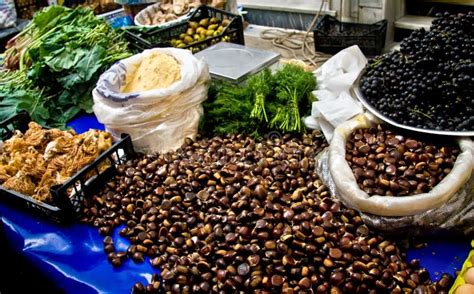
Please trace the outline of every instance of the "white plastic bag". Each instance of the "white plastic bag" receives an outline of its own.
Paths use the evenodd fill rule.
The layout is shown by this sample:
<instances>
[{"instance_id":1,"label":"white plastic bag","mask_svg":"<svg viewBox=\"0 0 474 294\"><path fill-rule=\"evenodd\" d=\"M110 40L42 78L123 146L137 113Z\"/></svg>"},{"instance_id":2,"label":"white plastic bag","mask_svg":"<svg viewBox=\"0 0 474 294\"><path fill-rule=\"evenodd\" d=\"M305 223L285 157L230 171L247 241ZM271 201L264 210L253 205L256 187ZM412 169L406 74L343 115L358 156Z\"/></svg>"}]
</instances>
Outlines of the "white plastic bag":
<instances>
[{"instance_id":1,"label":"white plastic bag","mask_svg":"<svg viewBox=\"0 0 474 294\"><path fill-rule=\"evenodd\" d=\"M207 97L209 74L208 69L205 63L197 59L187 50L172 48L155 48L125 59L114 65L100 77L96 87L93 91L94 104L93 109L99 121L105 125L107 130L118 138L122 132L130 135L137 150L147 153L172 151L180 147L186 137L195 138L200 118L203 112L201 104ZM124 93L120 92L127 73L134 72L139 65L141 60L155 51L173 56L181 66L181 79L165 88L140 92Z\"/></svg>"},{"instance_id":2,"label":"white plastic bag","mask_svg":"<svg viewBox=\"0 0 474 294\"><path fill-rule=\"evenodd\" d=\"M359 188L351 169L345 160L345 148L346 140L353 130L372 126L377 121L362 114L336 128L334 135L329 147L317 156L317 172L330 191L347 206L362 212L362 217L367 224L380 230L392 233L403 232L417 235L448 230L470 234L474 233L474 177L472 172L474 167L474 143L468 138L458 139L460 152L450 173L428 193L401 197L381 196L376 195L370 196Z\"/></svg>"},{"instance_id":3,"label":"white plastic bag","mask_svg":"<svg viewBox=\"0 0 474 294\"><path fill-rule=\"evenodd\" d=\"M352 97L349 92L353 84L365 66L367 61L357 44L339 52L328 60L320 67L313 72L315 76L318 84L318 90L313 91L313 95L318 99L312 105L311 116L305 117L303 120L306 126L311 129L321 129L328 140L332 137L334 129L341 123L363 112L361 104Z\"/></svg>"}]
</instances>

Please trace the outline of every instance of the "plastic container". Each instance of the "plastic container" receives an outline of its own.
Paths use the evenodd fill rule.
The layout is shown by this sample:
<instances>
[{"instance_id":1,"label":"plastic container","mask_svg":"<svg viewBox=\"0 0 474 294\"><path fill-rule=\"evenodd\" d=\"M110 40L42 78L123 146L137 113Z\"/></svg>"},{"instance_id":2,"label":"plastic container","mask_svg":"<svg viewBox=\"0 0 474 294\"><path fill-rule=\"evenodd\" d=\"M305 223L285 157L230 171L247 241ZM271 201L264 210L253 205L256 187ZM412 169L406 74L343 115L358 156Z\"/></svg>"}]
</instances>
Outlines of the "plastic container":
<instances>
[{"instance_id":1,"label":"plastic container","mask_svg":"<svg viewBox=\"0 0 474 294\"><path fill-rule=\"evenodd\" d=\"M187 20L191 17L194 10L192 9L187 13L183 15L178 17L177 19L166 22L161 24L155 25L148 25L144 24L144 18L148 15L152 16L156 14L160 9L161 2L160 4L159 2L145 8L135 15L134 20L135 25L142 27L155 28L153 27L160 28L166 28L178 23L180 23Z\"/></svg>"},{"instance_id":2,"label":"plastic container","mask_svg":"<svg viewBox=\"0 0 474 294\"><path fill-rule=\"evenodd\" d=\"M374 56L380 54L384 48L387 28L387 20L382 20L373 24L367 24L349 23L341 22L334 17L325 14L317 23L315 27L314 34L315 49L318 51L330 54L334 54L345 48L349 47L353 45L358 45L363 53L368 56Z\"/></svg>"},{"instance_id":3,"label":"plastic container","mask_svg":"<svg viewBox=\"0 0 474 294\"><path fill-rule=\"evenodd\" d=\"M113 28L119 28L133 25L133 21L131 17L127 15L126 14L123 8L121 8L116 10L108 12L103 14L97 15L97 17L105 19Z\"/></svg>"},{"instance_id":4,"label":"plastic container","mask_svg":"<svg viewBox=\"0 0 474 294\"><path fill-rule=\"evenodd\" d=\"M221 41L225 37L229 42L244 45L243 24L241 16L205 5L202 5L195 10L189 20L181 22L165 28L154 28L147 30L142 30L135 28L126 28L126 36L133 50L140 52L145 49L149 49L159 47L172 47L171 42L172 38L178 38L180 34L185 33L188 27L188 21L198 21L205 18L229 19L230 23L220 35L212 37L193 43L187 45L182 49L189 49L194 53L195 53Z\"/></svg>"},{"instance_id":5,"label":"plastic container","mask_svg":"<svg viewBox=\"0 0 474 294\"><path fill-rule=\"evenodd\" d=\"M44 203L36 200L29 196L24 195L15 191L6 189L0 186L0 200L11 205L18 207L60 223L66 223L74 221L80 217L83 209L84 199L88 198L108 180L116 173L116 166L123 163L135 154L130 136L125 135L110 148L97 157L91 164L87 165L61 185L57 185L50 188L50 191L53 198L53 204ZM28 128L28 124L31 120L27 112L22 112L0 123L0 136L3 141L13 136L14 130L18 130L25 132ZM98 167L105 164L108 166L104 171L100 172Z\"/></svg>"}]
</instances>

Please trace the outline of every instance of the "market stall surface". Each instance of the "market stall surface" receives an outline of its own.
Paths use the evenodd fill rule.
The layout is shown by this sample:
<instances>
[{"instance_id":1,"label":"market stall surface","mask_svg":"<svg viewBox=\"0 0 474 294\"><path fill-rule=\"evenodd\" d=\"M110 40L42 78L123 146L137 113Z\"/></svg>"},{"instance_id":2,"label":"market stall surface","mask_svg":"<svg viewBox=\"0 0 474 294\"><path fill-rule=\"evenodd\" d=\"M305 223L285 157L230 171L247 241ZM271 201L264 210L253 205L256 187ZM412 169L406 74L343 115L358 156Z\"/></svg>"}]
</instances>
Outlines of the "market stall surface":
<instances>
[{"instance_id":1,"label":"market stall surface","mask_svg":"<svg viewBox=\"0 0 474 294\"><path fill-rule=\"evenodd\" d=\"M137 282L147 284L151 279L152 274L158 271L151 266L149 259L138 264L129 259L119 268L115 268L108 261L103 248L103 237L97 232L97 228L84 224L78 223L66 226L59 225L45 219L31 215L27 212L13 208L0 202L0 253L6 274L0 276L0 293L28 293L32 292L61 293L129 293L131 286ZM427 268L433 280L438 280L443 272L454 275L461 269L462 263L467 256L470 248L468 239L453 239L438 236L425 240L416 240L419 245L425 242L424 246L408 250L407 260L419 259L421 266ZM299 31L297 39L290 42L286 39L288 31L276 31L270 28L250 25L245 32L245 41L248 47L278 52L284 58L304 59L300 49L292 49L291 45L300 44L304 33ZM82 115L68 124L79 133L85 132L90 128L100 129L104 128L93 115ZM119 251L126 251L129 245L128 241L118 236L118 228L113 235L115 246ZM278 37L284 41L280 47L275 46ZM328 56L318 55L322 62ZM266 34L263 40L262 33Z\"/></svg>"},{"instance_id":2,"label":"market stall surface","mask_svg":"<svg viewBox=\"0 0 474 294\"><path fill-rule=\"evenodd\" d=\"M151 265L147 258L144 263L137 264L128 259L120 268L115 268L108 262L103 249L103 237L99 235L96 228L81 223L65 226L56 224L46 219L39 218L24 211L13 208L1 202L0 209L2 233L0 257L3 262L3 272L8 272L0 280L0 293L27 293L31 291L54 293L129 293L132 285L137 282L147 283L151 278L152 273L157 272ZM449 273L453 274L460 269L470 249L468 240L460 239L434 238L426 241L426 245L416 249L408 250L408 259L420 259L421 265L427 268L434 280L438 280L442 273ZM92 115L86 115L73 120L69 125L80 133L92 128L104 129ZM117 250L126 250L129 245L126 240L118 236L118 229L113 236Z\"/></svg>"}]
</instances>

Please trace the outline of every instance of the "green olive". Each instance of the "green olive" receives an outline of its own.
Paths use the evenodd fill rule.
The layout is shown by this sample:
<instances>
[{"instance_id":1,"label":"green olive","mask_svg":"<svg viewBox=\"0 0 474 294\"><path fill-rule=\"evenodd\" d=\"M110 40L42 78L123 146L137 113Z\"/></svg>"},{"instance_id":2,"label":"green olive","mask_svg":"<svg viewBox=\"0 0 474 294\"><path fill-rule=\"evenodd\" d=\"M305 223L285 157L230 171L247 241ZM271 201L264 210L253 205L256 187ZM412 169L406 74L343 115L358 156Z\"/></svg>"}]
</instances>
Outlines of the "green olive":
<instances>
[{"instance_id":1,"label":"green olive","mask_svg":"<svg viewBox=\"0 0 474 294\"><path fill-rule=\"evenodd\" d=\"M188 28L186 32L186 34L191 36L195 34L195 30L192 28Z\"/></svg>"},{"instance_id":2,"label":"green olive","mask_svg":"<svg viewBox=\"0 0 474 294\"><path fill-rule=\"evenodd\" d=\"M199 22L199 25L203 27L207 27L209 23L209 18L204 18L203 20L202 18Z\"/></svg>"},{"instance_id":3,"label":"green olive","mask_svg":"<svg viewBox=\"0 0 474 294\"><path fill-rule=\"evenodd\" d=\"M228 19L223 19L221 24L223 25L221 26L225 26L224 27L229 25L230 24L230 20Z\"/></svg>"},{"instance_id":4,"label":"green olive","mask_svg":"<svg viewBox=\"0 0 474 294\"><path fill-rule=\"evenodd\" d=\"M198 23L194 21L190 21L189 23L189 27L193 29L197 29L199 25Z\"/></svg>"},{"instance_id":5,"label":"green olive","mask_svg":"<svg viewBox=\"0 0 474 294\"><path fill-rule=\"evenodd\" d=\"M190 36L186 36L184 39L184 43L186 44L190 44L194 42L194 39Z\"/></svg>"},{"instance_id":6,"label":"green olive","mask_svg":"<svg viewBox=\"0 0 474 294\"><path fill-rule=\"evenodd\" d=\"M216 30L218 26L217 24L212 24L208 26L208 30Z\"/></svg>"},{"instance_id":7,"label":"green olive","mask_svg":"<svg viewBox=\"0 0 474 294\"><path fill-rule=\"evenodd\" d=\"M202 27L198 27L196 30L197 35L198 34L202 34L200 33L206 29Z\"/></svg>"}]
</instances>

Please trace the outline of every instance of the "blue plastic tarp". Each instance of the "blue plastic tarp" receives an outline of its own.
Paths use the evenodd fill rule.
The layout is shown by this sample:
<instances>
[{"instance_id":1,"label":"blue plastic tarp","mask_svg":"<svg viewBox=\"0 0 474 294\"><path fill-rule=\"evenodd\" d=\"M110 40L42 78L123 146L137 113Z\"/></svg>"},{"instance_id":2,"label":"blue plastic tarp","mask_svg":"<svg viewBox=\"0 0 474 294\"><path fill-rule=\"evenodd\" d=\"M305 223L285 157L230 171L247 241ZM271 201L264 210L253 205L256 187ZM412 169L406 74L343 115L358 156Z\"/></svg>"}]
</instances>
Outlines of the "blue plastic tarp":
<instances>
[{"instance_id":1,"label":"blue plastic tarp","mask_svg":"<svg viewBox=\"0 0 474 294\"><path fill-rule=\"evenodd\" d=\"M146 283L151 281L151 275L155 272L160 273L152 267L147 258L143 264L136 264L130 259L126 260L121 267L115 268L108 262L106 254L103 250L103 236L99 235L98 230L90 225L77 223L69 226L58 225L48 220L33 216L0 202L0 212L3 229L9 244L13 250L21 254L52 281L59 288L68 293L129 293L134 283L139 282ZM128 243L118 235L118 229L114 237L116 251L126 251Z\"/></svg>"}]
</instances>

